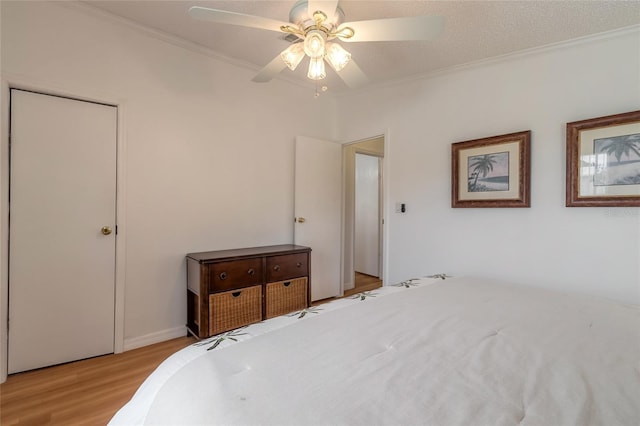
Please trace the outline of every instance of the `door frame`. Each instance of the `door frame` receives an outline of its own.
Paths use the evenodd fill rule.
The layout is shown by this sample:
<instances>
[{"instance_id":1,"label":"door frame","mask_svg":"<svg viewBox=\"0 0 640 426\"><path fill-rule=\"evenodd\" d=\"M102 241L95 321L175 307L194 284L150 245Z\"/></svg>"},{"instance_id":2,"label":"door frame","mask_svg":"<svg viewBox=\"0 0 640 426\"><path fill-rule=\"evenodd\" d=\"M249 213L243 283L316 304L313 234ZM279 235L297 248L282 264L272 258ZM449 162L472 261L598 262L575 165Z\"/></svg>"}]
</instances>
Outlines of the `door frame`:
<instances>
[{"instance_id":1,"label":"door frame","mask_svg":"<svg viewBox=\"0 0 640 426\"><path fill-rule=\"evenodd\" d=\"M379 191L381 192L380 209L381 228L380 235L381 243L379 248L382 253L379 266L380 270L380 278L384 285L388 285L388 281L389 223L389 203L387 200L389 192L388 168L390 149L390 131L388 128L378 132L371 132L369 136L365 136L358 138L348 139L342 142L343 150L348 146L374 139L383 138L383 156L379 157L381 165L380 167L381 179ZM343 180L342 184L343 190L342 233L342 265L342 290L344 293L344 286L347 282L346 275L353 277L355 273L354 267L355 239L355 228L352 233L347 232L346 227L349 212L355 214L354 209L349 210L349 206L353 207L355 203L355 192L354 199L350 199L347 194L347 185L349 185L346 159L343 157ZM356 152L377 156L375 153L368 152L365 150L356 150ZM351 261L347 263L346 259L347 253L350 253ZM355 218L351 218L352 223Z\"/></svg>"},{"instance_id":2,"label":"door frame","mask_svg":"<svg viewBox=\"0 0 640 426\"><path fill-rule=\"evenodd\" d=\"M114 339L114 353L121 353L124 349L124 329L126 245L126 182L125 103L122 98L95 92L91 89L83 88L62 88L54 86L50 83L13 75L3 75L0 81L0 97L2 101L0 107L0 384L7 379L8 345L8 313L9 303L8 299L9 235L9 211L8 207L10 166L9 157L10 89L20 89L50 95L63 97L115 106L117 110L116 149L116 222L117 226L115 262Z\"/></svg>"}]
</instances>

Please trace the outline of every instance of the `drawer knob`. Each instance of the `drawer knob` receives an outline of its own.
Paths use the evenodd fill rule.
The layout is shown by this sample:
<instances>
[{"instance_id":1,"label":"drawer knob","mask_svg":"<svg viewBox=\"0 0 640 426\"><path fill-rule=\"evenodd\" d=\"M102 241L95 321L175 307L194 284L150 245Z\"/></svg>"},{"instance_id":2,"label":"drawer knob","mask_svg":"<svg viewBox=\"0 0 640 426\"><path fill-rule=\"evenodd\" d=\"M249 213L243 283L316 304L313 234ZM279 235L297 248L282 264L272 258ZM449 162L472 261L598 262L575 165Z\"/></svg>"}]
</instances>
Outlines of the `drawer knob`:
<instances>
[{"instance_id":1,"label":"drawer knob","mask_svg":"<svg viewBox=\"0 0 640 426\"><path fill-rule=\"evenodd\" d=\"M274 271L278 271L280 270L280 266L279 265L275 265L273 268Z\"/></svg>"},{"instance_id":2,"label":"drawer knob","mask_svg":"<svg viewBox=\"0 0 640 426\"><path fill-rule=\"evenodd\" d=\"M255 274L255 270L253 268L249 268L251 269L248 269L247 273L252 276Z\"/></svg>"},{"instance_id":3,"label":"drawer knob","mask_svg":"<svg viewBox=\"0 0 640 426\"><path fill-rule=\"evenodd\" d=\"M301 262L297 262L296 265L299 269L302 265L302 263Z\"/></svg>"},{"instance_id":4,"label":"drawer knob","mask_svg":"<svg viewBox=\"0 0 640 426\"><path fill-rule=\"evenodd\" d=\"M222 272L219 274L219 278L222 280L225 280L227 278L227 274L226 272Z\"/></svg>"}]
</instances>

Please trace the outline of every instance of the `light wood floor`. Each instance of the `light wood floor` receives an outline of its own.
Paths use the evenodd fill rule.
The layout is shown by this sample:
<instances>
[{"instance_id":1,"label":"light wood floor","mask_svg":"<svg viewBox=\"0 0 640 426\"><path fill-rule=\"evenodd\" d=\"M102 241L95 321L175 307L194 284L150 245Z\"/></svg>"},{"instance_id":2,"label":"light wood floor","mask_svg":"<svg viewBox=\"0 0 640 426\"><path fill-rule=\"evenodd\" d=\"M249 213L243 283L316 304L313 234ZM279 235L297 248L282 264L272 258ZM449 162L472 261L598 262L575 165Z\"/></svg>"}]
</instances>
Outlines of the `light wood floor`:
<instances>
[{"instance_id":1,"label":"light wood floor","mask_svg":"<svg viewBox=\"0 0 640 426\"><path fill-rule=\"evenodd\" d=\"M373 290L382 286L382 282L380 278L372 276L358 272L355 272L355 287L352 289L344 291L344 298L364 291L368 291Z\"/></svg>"},{"instance_id":2,"label":"light wood floor","mask_svg":"<svg viewBox=\"0 0 640 426\"><path fill-rule=\"evenodd\" d=\"M0 422L1 426L18 425L105 425L112 417L132 396L145 379L162 361L175 352L196 341L191 337L183 337L114 355L108 355L28 372L10 375L5 383L0 385Z\"/></svg>"}]
</instances>

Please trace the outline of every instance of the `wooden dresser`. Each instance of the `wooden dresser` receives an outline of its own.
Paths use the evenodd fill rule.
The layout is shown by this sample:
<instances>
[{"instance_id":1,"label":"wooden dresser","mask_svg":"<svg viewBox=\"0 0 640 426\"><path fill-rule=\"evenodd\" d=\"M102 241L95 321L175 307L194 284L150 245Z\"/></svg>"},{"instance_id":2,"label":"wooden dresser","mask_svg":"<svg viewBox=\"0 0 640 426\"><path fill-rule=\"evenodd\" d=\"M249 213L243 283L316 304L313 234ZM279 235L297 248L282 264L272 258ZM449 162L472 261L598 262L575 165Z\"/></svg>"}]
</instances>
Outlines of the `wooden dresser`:
<instances>
[{"instance_id":1,"label":"wooden dresser","mask_svg":"<svg viewBox=\"0 0 640 426\"><path fill-rule=\"evenodd\" d=\"M282 245L193 253L187 254L187 326L190 333L199 338L204 338L259 321L305 308L310 305L310 260L311 251L309 247L286 244Z\"/></svg>"}]
</instances>

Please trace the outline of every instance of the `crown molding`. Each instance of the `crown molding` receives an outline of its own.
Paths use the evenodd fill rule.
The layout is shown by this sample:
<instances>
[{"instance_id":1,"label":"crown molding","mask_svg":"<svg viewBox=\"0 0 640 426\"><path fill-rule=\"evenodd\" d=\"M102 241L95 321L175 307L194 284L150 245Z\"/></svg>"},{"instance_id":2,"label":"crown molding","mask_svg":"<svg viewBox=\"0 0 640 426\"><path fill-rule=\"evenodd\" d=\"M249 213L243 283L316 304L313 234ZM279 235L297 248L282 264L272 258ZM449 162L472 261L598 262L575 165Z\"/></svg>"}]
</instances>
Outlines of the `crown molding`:
<instances>
[{"instance_id":1,"label":"crown molding","mask_svg":"<svg viewBox=\"0 0 640 426\"><path fill-rule=\"evenodd\" d=\"M532 56L596 42L602 40L612 39L636 33L640 39L640 23L626 27L563 41L512 52L505 54L457 65L446 67L436 70L411 76L370 85L352 91L339 93L334 96L339 97L348 96L355 93L375 89L394 87L412 82L427 80L432 79L459 72L471 70Z\"/></svg>"}]
</instances>

